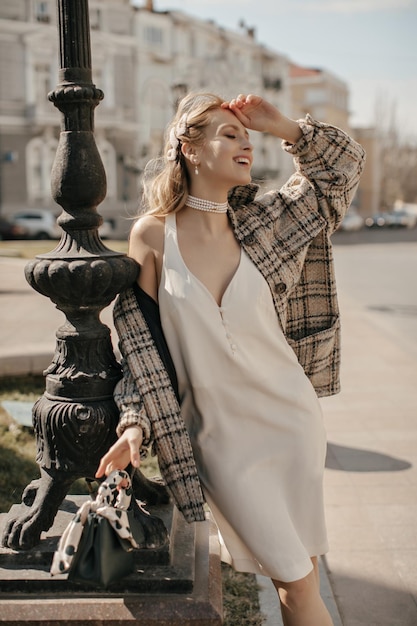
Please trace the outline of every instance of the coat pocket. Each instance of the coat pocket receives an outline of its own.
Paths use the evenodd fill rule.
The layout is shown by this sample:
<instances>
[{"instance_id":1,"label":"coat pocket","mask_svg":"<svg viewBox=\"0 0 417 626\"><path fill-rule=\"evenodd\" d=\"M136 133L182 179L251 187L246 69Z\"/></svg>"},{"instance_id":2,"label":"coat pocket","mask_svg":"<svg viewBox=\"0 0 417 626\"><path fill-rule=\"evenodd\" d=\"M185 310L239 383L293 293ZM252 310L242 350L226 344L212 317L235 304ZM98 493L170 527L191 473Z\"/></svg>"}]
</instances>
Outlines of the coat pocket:
<instances>
[{"instance_id":1,"label":"coat pocket","mask_svg":"<svg viewBox=\"0 0 417 626\"><path fill-rule=\"evenodd\" d=\"M336 393L339 389L340 345L340 318L337 316L330 319L330 325L323 329L317 330L296 340L287 337L288 343L293 349L306 374L310 379L318 395L327 395L331 393Z\"/></svg>"}]
</instances>

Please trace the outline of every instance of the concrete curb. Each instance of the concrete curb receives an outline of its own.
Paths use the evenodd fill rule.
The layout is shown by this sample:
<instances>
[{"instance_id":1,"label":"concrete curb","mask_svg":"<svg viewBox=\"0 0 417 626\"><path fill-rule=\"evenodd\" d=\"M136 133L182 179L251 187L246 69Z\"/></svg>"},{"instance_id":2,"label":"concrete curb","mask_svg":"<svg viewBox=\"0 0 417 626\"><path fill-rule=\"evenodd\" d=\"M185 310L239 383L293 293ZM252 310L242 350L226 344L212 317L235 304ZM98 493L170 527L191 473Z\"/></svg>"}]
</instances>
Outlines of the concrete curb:
<instances>
[{"instance_id":1,"label":"concrete curb","mask_svg":"<svg viewBox=\"0 0 417 626\"><path fill-rule=\"evenodd\" d=\"M48 350L43 347L38 350L32 345L26 345L26 355L18 354L11 350L7 351L0 357L0 377L34 375L42 375L44 371L51 363L54 353L54 349Z\"/></svg>"}]
</instances>

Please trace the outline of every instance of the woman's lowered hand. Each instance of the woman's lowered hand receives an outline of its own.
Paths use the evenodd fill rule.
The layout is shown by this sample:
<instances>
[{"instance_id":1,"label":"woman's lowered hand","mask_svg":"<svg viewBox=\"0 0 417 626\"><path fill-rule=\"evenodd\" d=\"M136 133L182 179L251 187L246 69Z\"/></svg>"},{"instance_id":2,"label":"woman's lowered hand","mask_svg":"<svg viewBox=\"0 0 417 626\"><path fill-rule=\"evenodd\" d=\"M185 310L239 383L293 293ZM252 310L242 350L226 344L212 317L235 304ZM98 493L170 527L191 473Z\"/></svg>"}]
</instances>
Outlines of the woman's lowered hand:
<instances>
[{"instance_id":1,"label":"woman's lowered hand","mask_svg":"<svg viewBox=\"0 0 417 626\"><path fill-rule=\"evenodd\" d=\"M137 426L130 426L123 432L121 436L101 459L99 466L95 474L96 478L100 478L105 475L109 475L113 471L119 469L124 469L131 463L133 467L137 468L140 464L140 449L143 438L143 433L141 428Z\"/></svg>"}]
</instances>

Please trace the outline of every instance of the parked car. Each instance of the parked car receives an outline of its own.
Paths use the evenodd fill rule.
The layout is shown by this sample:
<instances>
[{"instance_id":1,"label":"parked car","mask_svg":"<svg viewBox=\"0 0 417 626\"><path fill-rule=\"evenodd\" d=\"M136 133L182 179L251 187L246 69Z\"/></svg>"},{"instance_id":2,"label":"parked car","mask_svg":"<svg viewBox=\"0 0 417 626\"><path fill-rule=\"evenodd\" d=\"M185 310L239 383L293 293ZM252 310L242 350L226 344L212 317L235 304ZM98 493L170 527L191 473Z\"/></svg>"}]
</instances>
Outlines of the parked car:
<instances>
[{"instance_id":1,"label":"parked car","mask_svg":"<svg viewBox=\"0 0 417 626\"><path fill-rule=\"evenodd\" d=\"M417 224L417 216L404 210L394 210L394 211L379 213L372 216L365 220L366 226L372 228L376 227L397 228L414 228Z\"/></svg>"},{"instance_id":2,"label":"parked car","mask_svg":"<svg viewBox=\"0 0 417 626\"><path fill-rule=\"evenodd\" d=\"M26 239L28 234L27 230L24 226L16 224L9 218L0 215L0 240L9 240Z\"/></svg>"},{"instance_id":3,"label":"parked car","mask_svg":"<svg viewBox=\"0 0 417 626\"><path fill-rule=\"evenodd\" d=\"M28 209L17 212L9 218L16 228L19 228L23 238L44 240L49 239L59 239L62 233L62 229L58 226L56 221L59 214L55 214L46 209ZM103 239L108 239L112 237L115 229L114 219L105 219L99 230L100 237Z\"/></svg>"},{"instance_id":4,"label":"parked car","mask_svg":"<svg viewBox=\"0 0 417 626\"><path fill-rule=\"evenodd\" d=\"M99 231L100 238L104 240L105 239L109 239L113 237L115 229L115 223L113 219L104 219L103 224L100 226Z\"/></svg>"},{"instance_id":5,"label":"parked car","mask_svg":"<svg viewBox=\"0 0 417 626\"><path fill-rule=\"evenodd\" d=\"M373 215L366 218L365 221L365 225L369 228L378 228L383 227L387 225L387 213L378 213Z\"/></svg>"},{"instance_id":6,"label":"parked car","mask_svg":"<svg viewBox=\"0 0 417 626\"><path fill-rule=\"evenodd\" d=\"M43 240L48 239L58 239L61 235L61 231L56 222L57 216L50 211L45 209L26 209L15 213L11 218L14 224L23 227L27 230L27 238Z\"/></svg>"},{"instance_id":7,"label":"parked car","mask_svg":"<svg viewBox=\"0 0 417 626\"><path fill-rule=\"evenodd\" d=\"M340 225L340 230L347 231L357 231L363 228L364 224L364 219L352 206L343 219Z\"/></svg>"},{"instance_id":8,"label":"parked car","mask_svg":"<svg viewBox=\"0 0 417 626\"><path fill-rule=\"evenodd\" d=\"M388 214L387 226L392 227L414 228L417 223L417 214L413 214L408 212L404 210L395 210Z\"/></svg>"}]
</instances>

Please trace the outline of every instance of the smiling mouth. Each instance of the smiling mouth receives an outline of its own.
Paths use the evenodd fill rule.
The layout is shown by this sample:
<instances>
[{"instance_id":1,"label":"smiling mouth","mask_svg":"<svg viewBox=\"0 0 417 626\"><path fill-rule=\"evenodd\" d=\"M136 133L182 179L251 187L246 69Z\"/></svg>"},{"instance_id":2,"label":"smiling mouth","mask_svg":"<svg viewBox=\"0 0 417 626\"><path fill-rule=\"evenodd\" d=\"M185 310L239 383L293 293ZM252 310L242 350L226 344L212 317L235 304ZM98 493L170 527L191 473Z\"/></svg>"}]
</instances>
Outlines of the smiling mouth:
<instances>
[{"instance_id":1,"label":"smiling mouth","mask_svg":"<svg viewBox=\"0 0 417 626\"><path fill-rule=\"evenodd\" d=\"M235 159L235 162L239 164L245 165L249 165L251 164L249 159L245 157L239 157Z\"/></svg>"}]
</instances>

